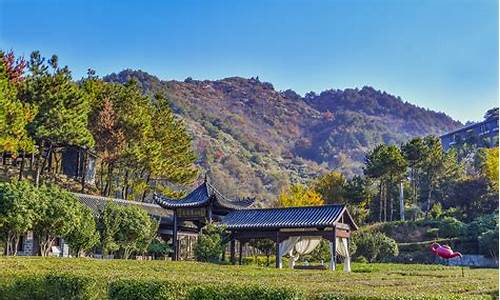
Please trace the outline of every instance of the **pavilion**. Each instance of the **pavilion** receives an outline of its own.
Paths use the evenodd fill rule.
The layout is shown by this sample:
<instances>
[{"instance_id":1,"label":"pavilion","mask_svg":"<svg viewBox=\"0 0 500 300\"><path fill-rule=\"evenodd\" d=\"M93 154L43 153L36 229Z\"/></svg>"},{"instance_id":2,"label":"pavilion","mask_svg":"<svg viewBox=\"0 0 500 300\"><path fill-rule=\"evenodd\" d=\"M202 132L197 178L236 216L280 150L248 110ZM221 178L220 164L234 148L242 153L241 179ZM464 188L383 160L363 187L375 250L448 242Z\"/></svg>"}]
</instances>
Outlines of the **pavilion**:
<instances>
[{"instance_id":1,"label":"pavilion","mask_svg":"<svg viewBox=\"0 0 500 300\"><path fill-rule=\"evenodd\" d=\"M214 222L225 225L230 233L230 250L232 263L236 264L236 242L239 242L239 263L242 264L242 251L243 245L251 240L260 239L270 239L276 242L276 268L282 268L282 256L288 254L291 258L291 268L299 255L310 253L319 243L322 238L330 241L330 270L335 270L336 259L338 255L344 258L344 271L350 271L349 239L352 231L357 230L357 226L344 205L332 205L278 208L254 208L254 199L230 200L222 195L206 178L203 183L186 196L180 199L174 199L155 193L153 197L156 203L163 208L173 211L173 260L177 260L179 256L178 237L178 229L186 222L195 224L200 231L205 224Z\"/></svg>"}]
</instances>

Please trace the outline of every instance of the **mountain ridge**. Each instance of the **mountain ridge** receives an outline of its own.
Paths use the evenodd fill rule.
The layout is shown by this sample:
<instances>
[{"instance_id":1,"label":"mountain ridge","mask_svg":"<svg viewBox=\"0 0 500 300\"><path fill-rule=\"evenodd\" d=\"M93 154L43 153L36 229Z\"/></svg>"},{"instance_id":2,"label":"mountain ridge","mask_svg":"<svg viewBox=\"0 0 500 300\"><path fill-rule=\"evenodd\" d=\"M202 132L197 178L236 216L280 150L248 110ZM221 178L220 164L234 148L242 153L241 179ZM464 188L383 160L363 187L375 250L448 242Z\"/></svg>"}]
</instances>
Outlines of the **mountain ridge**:
<instances>
[{"instance_id":1,"label":"mountain ridge","mask_svg":"<svg viewBox=\"0 0 500 300\"><path fill-rule=\"evenodd\" d=\"M302 96L290 89L283 91L275 90L271 83L261 81L257 78L230 77L218 80L194 80L188 77L184 81L164 80L145 72L127 69L117 73L113 73L104 77L105 81L124 83L134 79L144 92L151 95L161 93L169 99L175 112L184 119L194 138L193 145L200 158L198 162L214 179L215 183L223 186L223 192L237 196L260 195L264 199L272 199L290 182L305 182L332 169L340 170L348 176L361 173L364 154L378 143L399 144L415 136L432 134L438 135L463 125L444 113L430 110L404 101L400 98L370 87L325 90L317 94L311 91Z\"/></svg>"}]
</instances>

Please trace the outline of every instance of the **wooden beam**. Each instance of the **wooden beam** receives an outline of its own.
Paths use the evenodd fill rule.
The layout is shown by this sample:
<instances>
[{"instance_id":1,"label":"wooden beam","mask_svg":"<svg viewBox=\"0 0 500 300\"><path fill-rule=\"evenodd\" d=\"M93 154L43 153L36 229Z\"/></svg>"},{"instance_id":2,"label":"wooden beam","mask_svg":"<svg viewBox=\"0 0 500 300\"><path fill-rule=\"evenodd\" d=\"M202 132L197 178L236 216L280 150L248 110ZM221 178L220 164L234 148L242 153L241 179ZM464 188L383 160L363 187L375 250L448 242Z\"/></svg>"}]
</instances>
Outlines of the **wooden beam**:
<instances>
[{"instance_id":1,"label":"wooden beam","mask_svg":"<svg viewBox=\"0 0 500 300\"><path fill-rule=\"evenodd\" d=\"M319 231L321 230L313 231L288 231L284 232L276 230L272 231L259 231L233 231L232 234L236 239L269 239L276 240L276 235L279 231L279 237L280 241L286 240L290 237L298 236L319 237L330 240L333 238L334 234L333 230L329 230ZM350 230L340 228L336 228L336 236L343 237L350 237Z\"/></svg>"},{"instance_id":2,"label":"wooden beam","mask_svg":"<svg viewBox=\"0 0 500 300\"><path fill-rule=\"evenodd\" d=\"M275 262L276 260L276 268L280 268L281 266L280 246L281 241L280 238L280 233L278 232L276 232L276 235L275 240L276 244L275 249L276 247L275 253L276 257Z\"/></svg>"}]
</instances>

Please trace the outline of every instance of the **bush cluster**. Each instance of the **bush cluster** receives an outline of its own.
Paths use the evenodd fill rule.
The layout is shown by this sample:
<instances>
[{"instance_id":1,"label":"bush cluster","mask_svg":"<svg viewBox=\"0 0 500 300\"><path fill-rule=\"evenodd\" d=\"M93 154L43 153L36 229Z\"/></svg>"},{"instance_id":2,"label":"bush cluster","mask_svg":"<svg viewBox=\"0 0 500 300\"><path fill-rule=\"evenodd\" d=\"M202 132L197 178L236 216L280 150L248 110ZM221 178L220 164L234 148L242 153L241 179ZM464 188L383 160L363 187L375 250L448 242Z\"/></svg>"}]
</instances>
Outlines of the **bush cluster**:
<instances>
[{"instance_id":1,"label":"bush cluster","mask_svg":"<svg viewBox=\"0 0 500 300\"><path fill-rule=\"evenodd\" d=\"M107 290L99 287L96 279L86 276L62 273L54 274L42 275L16 276L8 280L4 278L0 279L0 300L42 300L49 299L82 300L104 299L115 300L175 300L179 299L194 300L209 300L213 299L226 300L238 299L243 300L296 300L305 299L305 295L296 289L285 287L270 287L253 285L233 284L200 284L175 281L144 279L121 279L108 283Z\"/></svg>"},{"instance_id":2,"label":"bush cluster","mask_svg":"<svg viewBox=\"0 0 500 300\"><path fill-rule=\"evenodd\" d=\"M30 275L16 276L12 278L7 282L3 281L0 285L0 300L37 300L54 299L77 300L92 300L101 298L100 291L97 287L97 281L95 278L79 275L61 273L59 274L54 273L45 275Z\"/></svg>"},{"instance_id":3,"label":"bush cluster","mask_svg":"<svg viewBox=\"0 0 500 300\"><path fill-rule=\"evenodd\" d=\"M378 232L373 233L369 232L358 232L353 235L352 242L356 247L356 251L353 256L354 259L363 261L365 259L370 262L378 262L387 261L399 254L399 250L396 241L386 236L385 234Z\"/></svg>"}]
</instances>

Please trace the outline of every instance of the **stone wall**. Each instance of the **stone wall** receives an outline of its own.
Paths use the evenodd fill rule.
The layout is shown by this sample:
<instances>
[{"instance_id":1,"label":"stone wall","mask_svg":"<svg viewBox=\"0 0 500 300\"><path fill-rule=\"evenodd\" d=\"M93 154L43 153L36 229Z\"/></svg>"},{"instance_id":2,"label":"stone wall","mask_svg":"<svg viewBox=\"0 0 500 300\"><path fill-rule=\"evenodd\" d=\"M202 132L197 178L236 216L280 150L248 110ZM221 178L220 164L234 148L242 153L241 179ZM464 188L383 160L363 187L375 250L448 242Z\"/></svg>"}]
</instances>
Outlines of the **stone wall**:
<instances>
[{"instance_id":1,"label":"stone wall","mask_svg":"<svg viewBox=\"0 0 500 300\"><path fill-rule=\"evenodd\" d=\"M438 257L440 263L452 266L460 266L481 267L487 267L498 268L499 264L498 260L492 258L486 257L483 255L464 255L461 259L459 257L447 260Z\"/></svg>"}]
</instances>

